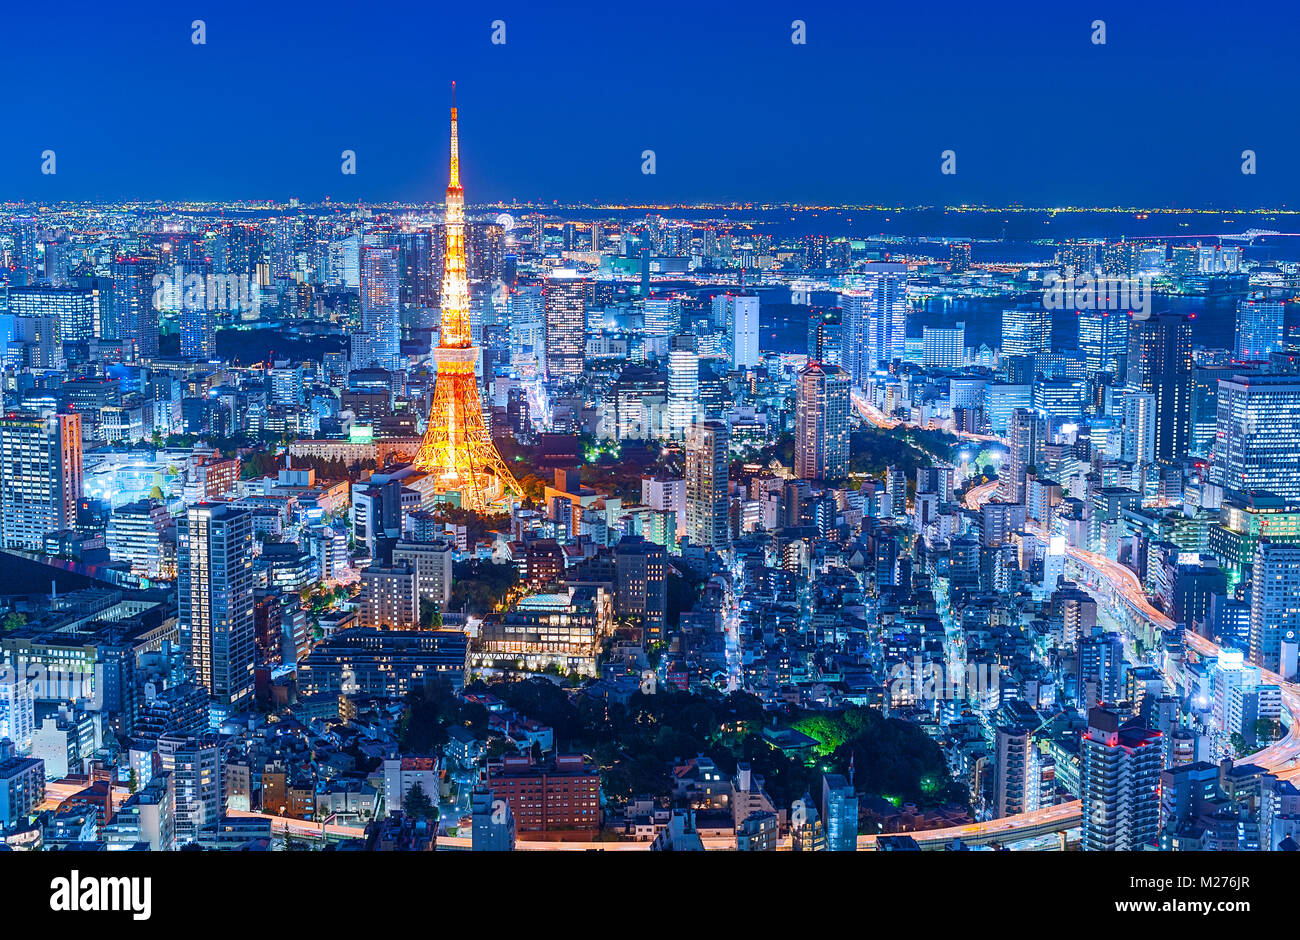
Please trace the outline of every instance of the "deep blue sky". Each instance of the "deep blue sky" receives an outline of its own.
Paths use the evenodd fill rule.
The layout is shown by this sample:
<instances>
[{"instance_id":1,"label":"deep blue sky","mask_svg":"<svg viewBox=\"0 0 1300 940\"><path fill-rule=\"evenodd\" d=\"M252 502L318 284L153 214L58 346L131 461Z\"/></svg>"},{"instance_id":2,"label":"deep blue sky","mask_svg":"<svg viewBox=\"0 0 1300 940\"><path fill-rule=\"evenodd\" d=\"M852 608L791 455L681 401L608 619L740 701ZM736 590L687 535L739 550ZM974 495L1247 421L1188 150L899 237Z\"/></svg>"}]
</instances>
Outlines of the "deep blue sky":
<instances>
[{"instance_id":1,"label":"deep blue sky","mask_svg":"<svg viewBox=\"0 0 1300 940\"><path fill-rule=\"evenodd\" d=\"M1300 14L1291 2L1052 2L999 4L934 0L895 2L613 0L607 3L461 2L151 0L96 4L78 0L61 4L9 3L0 24L0 59L6 92L0 148L0 200L140 198L437 200L445 183L448 82L459 80L466 198L606 201L737 200L904 204L991 203L1246 207L1300 205L1300 77L1295 62ZM959 157L956 177L939 175L940 152L951 147ZM339 155L346 147L358 152L358 175L342 176ZM1258 153L1258 175L1242 176L1240 152L1248 147ZM491 20L507 21L507 45L489 44ZM40 175L40 153L56 150L58 175ZM207 22L207 46L190 44L190 21ZM1090 44L1090 23L1106 20L1108 45ZM807 45L792 46L790 22L807 21ZM657 175L640 174L643 149L657 151Z\"/></svg>"}]
</instances>

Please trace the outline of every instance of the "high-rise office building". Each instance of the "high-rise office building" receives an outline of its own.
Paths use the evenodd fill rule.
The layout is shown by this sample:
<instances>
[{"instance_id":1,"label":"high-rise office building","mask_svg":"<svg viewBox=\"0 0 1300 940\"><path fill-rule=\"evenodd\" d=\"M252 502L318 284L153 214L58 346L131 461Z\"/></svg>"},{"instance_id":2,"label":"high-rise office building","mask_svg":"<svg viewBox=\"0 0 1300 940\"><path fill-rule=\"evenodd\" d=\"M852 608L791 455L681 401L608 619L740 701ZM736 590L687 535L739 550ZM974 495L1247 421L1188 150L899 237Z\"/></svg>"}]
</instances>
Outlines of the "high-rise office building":
<instances>
[{"instance_id":1,"label":"high-rise office building","mask_svg":"<svg viewBox=\"0 0 1300 940\"><path fill-rule=\"evenodd\" d=\"M1094 706L1088 713L1088 731L1082 736L1080 780L1082 809L1082 848L1091 851L1134 851L1155 843L1159 819L1158 779L1163 765L1163 742L1160 734L1133 724L1123 724L1116 712Z\"/></svg>"},{"instance_id":2,"label":"high-rise office building","mask_svg":"<svg viewBox=\"0 0 1300 940\"><path fill-rule=\"evenodd\" d=\"M1270 353L1284 349L1284 328L1286 316L1286 304L1281 301L1248 299L1238 300L1235 345L1235 353L1238 358L1249 360L1266 360Z\"/></svg>"},{"instance_id":3,"label":"high-rise office building","mask_svg":"<svg viewBox=\"0 0 1300 940\"><path fill-rule=\"evenodd\" d=\"M556 269L548 279L545 288L546 355L546 374L552 380L574 380L582 375L585 359L586 280L571 270Z\"/></svg>"},{"instance_id":4,"label":"high-rise office building","mask_svg":"<svg viewBox=\"0 0 1300 940\"><path fill-rule=\"evenodd\" d=\"M699 356L687 343L675 344L668 357L668 428L670 435L679 439L685 437L691 426L700 415L699 400Z\"/></svg>"},{"instance_id":5,"label":"high-rise office building","mask_svg":"<svg viewBox=\"0 0 1300 940\"><path fill-rule=\"evenodd\" d=\"M43 551L46 533L72 528L76 520L77 504L82 495L83 479L82 427L80 414L43 414L13 412L0 418L0 547Z\"/></svg>"},{"instance_id":6,"label":"high-rise office building","mask_svg":"<svg viewBox=\"0 0 1300 940\"><path fill-rule=\"evenodd\" d=\"M1294 647L1300 636L1300 544L1261 540L1255 552L1250 597L1251 608L1250 661L1257 666L1274 671L1285 671L1294 667L1294 663L1284 664L1282 660L1282 648L1284 641Z\"/></svg>"},{"instance_id":7,"label":"high-rise office building","mask_svg":"<svg viewBox=\"0 0 1300 940\"><path fill-rule=\"evenodd\" d=\"M692 544L722 549L729 543L729 431L725 422L711 420L694 424L689 435L686 450L686 491L688 536Z\"/></svg>"},{"instance_id":8,"label":"high-rise office building","mask_svg":"<svg viewBox=\"0 0 1300 940\"><path fill-rule=\"evenodd\" d=\"M1041 307L1033 307L1006 309L1002 310L1002 335L1000 348L1002 356L1034 356L1047 353L1051 350L1052 330L1051 312Z\"/></svg>"},{"instance_id":9,"label":"high-rise office building","mask_svg":"<svg viewBox=\"0 0 1300 940\"><path fill-rule=\"evenodd\" d=\"M759 364L760 299L756 294L744 292L728 296L730 311L728 322L728 348L733 366L737 371L753 368Z\"/></svg>"},{"instance_id":10,"label":"high-rise office building","mask_svg":"<svg viewBox=\"0 0 1300 940\"><path fill-rule=\"evenodd\" d=\"M360 250L360 304L362 336L354 338L361 344L360 360L354 358L353 367L362 368L374 365L390 371L397 371L401 366L400 343L400 303L399 250L397 246L363 245Z\"/></svg>"},{"instance_id":11,"label":"high-rise office building","mask_svg":"<svg viewBox=\"0 0 1300 940\"><path fill-rule=\"evenodd\" d=\"M667 587L667 553L664 546L637 536L624 536L613 548L615 579L615 611L621 617L630 617L640 625L645 643L663 641L666 635Z\"/></svg>"},{"instance_id":12,"label":"high-rise office building","mask_svg":"<svg viewBox=\"0 0 1300 940\"><path fill-rule=\"evenodd\" d=\"M681 331L682 325L681 301L677 298L669 297L650 297L644 301L644 326L646 335L663 337L676 335Z\"/></svg>"},{"instance_id":13,"label":"high-rise office building","mask_svg":"<svg viewBox=\"0 0 1300 940\"><path fill-rule=\"evenodd\" d=\"M1133 321L1130 327L1129 355L1127 364L1129 383L1155 396L1155 459L1166 464L1179 459L1188 453L1190 443L1192 370L1190 318L1185 315L1165 313Z\"/></svg>"},{"instance_id":14,"label":"high-rise office building","mask_svg":"<svg viewBox=\"0 0 1300 940\"><path fill-rule=\"evenodd\" d=\"M238 705L250 698L253 687L254 631L253 597L252 512L224 504L201 503L189 506L177 520L178 601L180 642L196 682L205 689L213 702L223 705Z\"/></svg>"},{"instance_id":15,"label":"high-rise office building","mask_svg":"<svg viewBox=\"0 0 1300 940\"><path fill-rule=\"evenodd\" d=\"M9 290L9 313L21 317L51 317L55 322L56 342L63 343L83 341L100 336L101 304L107 306L107 300L96 287L14 287Z\"/></svg>"},{"instance_id":16,"label":"high-rise office building","mask_svg":"<svg viewBox=\"0 0 1300 940\"><path fill-rule=\"evenodd\" d=\"M1212 449L1211 479L1236 494L1261 491L1287 497L1300 497L1300 375L1238 375L1219 381L1215 440Z\"/></svg>"},{"instance_id":17,"label":"high-rise office building","mask_svg":"<svg viewBox=\"0 0 1300 940\"><path fill-rule=\"evenodd\" d=\"M181 311L180 350L182 357L190 359L209 359L216 355L216 311L209 309L205 305L188 306Z\"/></svg>"},{"instance_id":18,"label":"high-rise office building","mask_svg":"<svg viewBox=\"0 0 1300 940\"><path fill-rule=\"evenodd\" d=\"M866 265L864 290L845 293L840 296L840 305L843 309L842 346L841 362L855 386L865 386L867 376L881 364L904 358L906 350L906 326L908 270L906 265L895 263L878 263Z\"/></svg>"},{"instance_id":19,"label":"high-rise office building","mask_svg":"<svg viewBox=\"0 0 1300 940\"><path fill-rule=\"evenodd\" d=\"M1126 388L1120 394L1120 416L1122 420L1121 457L1124 461L1136 464L1151 464L1155 457L1156 425L1156 400L1153 394L1133 388Z\"/></svg>"},{"instance_id":20,"label":"high-rise office building","mask_svg":"<svg viewBox=\"0 0 1300 940\"><path fill-rule=\"evenodd\" d=\"M963 367L965 355L965 322L958 322L955 327L923 327L922 364L928 368L956 369Z\"/></svg>"},{"instance_id":21,"label":"high-rise office building","mask_svg":"<svg viewBox=\"0 0 1300 940\"><path fill-rule=\"evenodd\" d=\"M1044 412L1034 409L1014 409L1008 422L1007 435L1008 454L1003 481L1000 487L1003 500L1010 503L1023 503L1025 499L1025 487L1027 472L1041 462L1044 446L1047 442L1048 421Z\"/></svg>"},{"instance_id":22,"label":"high-rise office building","mask_svg":"<svg viewBox=\"0 0 1300 940\"><path fill-rule=\"evenodd\" d=\"M840 368L811 360L798 374L796 388L795 471L797 478L812 480L837 480L847 476L849 468L849 402L850 386L848 374Z\"/></svg>"},{"instance_id":23,"label":"high-rise office building","mask_svg":"<svg viewBox=\"0 0 1300 940\"><path fill-rule=\"evenodd\" d=\"M116 330L116 337L127 345L126 354L134 359L148 360L156 358L159 352L158 311L154 306L154 288L152 284L154 264L150 259L135 257L115 259L111 269L113 288L113 320Z\"/></svg>"},{"instance_id":24,"label":"high-rise office building","mask_svg":"<svg viewBox=\"0 0 1300 940\"><path fill-rule=\"evenodd\" d=\"M1083 353L1087 374L1091 377L1104 372L1118 379L1124 377L1129 341L1129 315L1122 311L1095 310L1080 312L1078 316L1078 349Z\"/></svg>"}]
</instances>

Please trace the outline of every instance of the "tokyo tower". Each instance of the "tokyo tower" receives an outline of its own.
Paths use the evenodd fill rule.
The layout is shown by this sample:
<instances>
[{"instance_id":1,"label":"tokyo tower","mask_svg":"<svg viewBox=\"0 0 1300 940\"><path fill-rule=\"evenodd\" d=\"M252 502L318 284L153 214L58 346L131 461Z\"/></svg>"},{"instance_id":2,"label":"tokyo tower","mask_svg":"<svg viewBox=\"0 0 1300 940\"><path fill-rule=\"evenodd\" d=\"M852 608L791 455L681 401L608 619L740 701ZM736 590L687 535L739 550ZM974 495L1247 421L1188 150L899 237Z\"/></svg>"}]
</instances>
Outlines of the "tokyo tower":
<instances>
[{"instance_id":1,"label":"tokyo tower","mask_svg":"<svg viewBox=\"0 0 1300 940\"><path fill-rule=\"evenodd\" d=\"M464 195L459 176L458 133L453 81L450 145L450 176L446 194L444 275L442 287L442 317L439 346L432 352L437 371L434 395L423 440L415 462L416 468L434 476L437 493L458 493L462 507L481 512L508 506L511 496L522 498L522 490L495 447L483 419L475 372L480 349L472 345L464 233Z\"/></svg>"}]
</instances>

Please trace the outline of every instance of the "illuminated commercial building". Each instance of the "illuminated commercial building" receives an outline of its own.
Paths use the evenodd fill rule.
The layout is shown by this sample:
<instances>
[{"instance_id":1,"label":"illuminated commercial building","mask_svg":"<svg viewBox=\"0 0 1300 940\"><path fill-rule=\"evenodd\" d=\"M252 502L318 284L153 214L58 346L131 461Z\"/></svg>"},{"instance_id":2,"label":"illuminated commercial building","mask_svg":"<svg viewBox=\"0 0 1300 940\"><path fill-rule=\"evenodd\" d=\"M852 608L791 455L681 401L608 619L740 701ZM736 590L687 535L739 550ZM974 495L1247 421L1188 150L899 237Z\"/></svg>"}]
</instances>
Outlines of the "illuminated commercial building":
<instances>
[{"instance_id":1,"label":"illuminated commercial building","mask_svg":"<svg viewBox=\"0 0 1300 940\"><path fill-rule=\"evenodd\" d=\"M1281 375L1237 375L1219 382L1216 436L1212 452L1211 479L1229 491L1239 493L1262 491L1285 497L1300 498L1300 377Z\"/></svg>"},{"instance_id":2,"label":"illuminated commercial building","mask_svg":"<svg viewBox=\"0 0 1300 940\"><path fill-rule=\"evenodd\" d=\"M687 534L692 544L719 549L725 548L729 543L729 438L727 424L717 421L704 421L693 426L687 440L686 453L686 490Z\"/></svg>"},{"instance_id":3,"label":"illuminated commercial building","mask_svg":"<svg viewBox=\"0 0 1300 940\"><path fill-rule=\"evenodd\" d=\"M837 480L847 477L849 468L849 376L843 369L812 360L798 375L796 385L795 472L798 478L809 480Z\"/></svg>"},{"instance_id":4,"label":"illuminated commercial building","mask_svg":"<svg viewBox=\"0 0 1300 940\"><path fill-rule=\"evenodd\" d=\"M211 701L236 706L252 696L253 686L254 637L252 531L252 512L223 504L200 503L189 507L177 521L178 559L177 572L180 642L196 682L206 690Z\"/></svg>"},{"instance_id":5,"label":"illuminated commercial building","mask_svg":"<svg viewBox=\"0 0 1300 940\"><path fill-rule=\"evenodd\" d=\"M555 667L583 675L595 675L603 641L612 630L612 598L602 587L578 586L562 592L532 595L522 598L508 611L491 615L484 620L472 654L474 663L480 666L523 669L537 671Z\"/></svg>"},{"instance_id":6,"label":"illuminated commercial building","mask_svg":"<svg viewBox=\"0 0 1300 940\"><path fill-rule=\"evenodd\" d=\"M467 653L467 638L462 630L417 630L395 631L356 627L340 632L319 642L298 664L297 679L301 695L344 692L351 694L399 698L437 678L445 679L454 690L463 687Z\"/></svg>"},{"instance_id":7,"label":"illuminated commercial building","mask_svg":"<svg viewBox=\"0 0 1300 940\"><path fill-rule=\"evenodd\" d=\"M391 371L400 370L402 363L400 352L400 303L399 250L397 246L377 246L365 245L360 248L360 290L361 334L353 337L356 350L353 356L354 369L374 366Z\"/></svg>"},{"instance_id":8,"label":"illuminated commercial building","mask_svg":"<svg viewBox=\"0 0 1300 940\"><path fill-rule=\"evenodd\" d=\"M1243 299L1238 302L1235 347L1235 357L1247 360L1266 360L1270 353L1284 348L1284 329L1287 305L1280 301Z\"/></svg>"},{"instance_id":9,"label":"illuminated commercial building","mask_svg":"<svg viewBox=\"0 0 1300 940\"><path fill-rule=\"evenodd\" d=\"M1300 500L1256 492L1239 496L1228 496L1222 502L1218 521L1208 529L1208 547L1227 576L1227 587L1230 592L1243 579L1249 580L1257 546L1263 538L1275 543L1300 544Z\"/></svg>"},{"instance_id":10,"label":"illuminated commercial building","mask_svg":"<svg viewBox=\"0 0 1300 940\"><path fill-rule=\"evenodd\" d=\"M699 416L699 355L689 347L674 345L668 356L668 427L670 435L679 439L684 437Z\"/></svg>"},{"instance_id":11,"label":"illuminated commercial building","mask_svg":"<svg viewBox=\"0 0 1300 940\"><path fill-rule=\"evenodd\" d=\"M546 375L553 381L575 380L582 375L585 362L586 336L586 307L585 303L586 281L570 269L556 269L548 279L545 288Z\"/></svg>"},{"instance_id":12,"label":"illuminated commercial building","mask_svg":"<svg viewBox=\"0 0 1300 940\"><path fill-rule=\"evenodd\" d=\"M1191 322L1188 316L1176 314L1157 314L1145 320L1134 320L1130 326L1130 340L1127 366L1129 383L1155 396L1155 460L1167 464L1188 454L1190 442L1192 374L1191 345Z\"/></svg>"},{"instance_id":13,"label":"illuminated commercial building","mask_svg":"<svg viewBox=\"0 0 1300 940\"><path fill-rule=\"evenodd\" d=\"M0 547L42 551L46 533L72 528L76 520L77 504L83 493L82 423L80 414L11 413L0 418Z\"/></svg>"},{"instance_id":14,"label":"illuminated commercial building","mask_svg":"<svg viewBox=\"0 0 1300 940\"><path fill-rule=\"evenodd\" d=\"M1129 318L1127 313L1121 311L1094 310L1078 312L1078 349L1083 353L1088 375L1093 376L1105 372L1118 379L1125 374L1129 337Z\"/></svg>"},{"instance_id":15,"label":"illuminated commercial building","mask_svg":"<svg viewBox=\"0 0 1300 940\"><path fill-rule=\"evenodd\" d=\"M1000 349L1003 356L1032 356L1049 352L1051 348L1052 329L1051 312L1040 306L1026 308L1006 309L1002 311L1002 336Z\"/></svg>"},{"instance_id":16,"label":"illuminated commercial building","mask_svg":"<svg viewBox=\"0 0 1300 940\"><path fill-rule=\"evenodd\" d=\"M1300 545L1262 541L1256 550L1251 587L1251 616L1250 661L1255 665L1289 676L1296 672L1295 652L1290 653L1289 662L1283 661L1283 646L1288 644L1293 652L1300 637Z\"/></svg>"}]
</instances>

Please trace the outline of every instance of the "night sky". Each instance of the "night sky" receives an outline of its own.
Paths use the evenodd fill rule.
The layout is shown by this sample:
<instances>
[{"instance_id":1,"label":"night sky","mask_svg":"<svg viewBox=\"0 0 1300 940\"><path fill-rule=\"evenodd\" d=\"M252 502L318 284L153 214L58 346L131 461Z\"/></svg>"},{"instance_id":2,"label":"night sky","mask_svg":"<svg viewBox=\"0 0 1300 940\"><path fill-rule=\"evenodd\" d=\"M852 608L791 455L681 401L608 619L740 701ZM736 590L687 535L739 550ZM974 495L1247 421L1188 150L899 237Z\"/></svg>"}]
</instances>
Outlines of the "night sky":
<instances>
[{"instance_id":1,"label":"night sky","mask_svg":"<svg viewBox=\"0 0 1300 940\"><path fill-rule=\"evenodd\" d=\"M1258 207L1300 205L1300 122L1296 118L1300 17L1291 3L1161 3L781 2L463 2L221 2L205 0L93 4L8 4L0 28L6 109L0 143L0 200L167 199L440 200L445 181L449 81L458 80L464 181L470 203L511 198L564 202L793 201L846 204L992 204ZM940 152L957 151L957 175L940 175ZM1242 150L1257 151L1258 175L1241 174ZM191 20L206 20L207 45L191 44ZM342 150L357 151L357 175L340 173ZM490 44L492 20L506 21L506 45ZM41 152L57 153L57 174L41 175ZM794 19L806 21L807 45L790 43ZM1106 20L1107 45L1090 42L1094 19ZM656 152L657 174L640 173L644 149Z\"/></svg>"}]
</instances>

